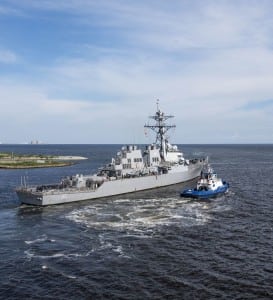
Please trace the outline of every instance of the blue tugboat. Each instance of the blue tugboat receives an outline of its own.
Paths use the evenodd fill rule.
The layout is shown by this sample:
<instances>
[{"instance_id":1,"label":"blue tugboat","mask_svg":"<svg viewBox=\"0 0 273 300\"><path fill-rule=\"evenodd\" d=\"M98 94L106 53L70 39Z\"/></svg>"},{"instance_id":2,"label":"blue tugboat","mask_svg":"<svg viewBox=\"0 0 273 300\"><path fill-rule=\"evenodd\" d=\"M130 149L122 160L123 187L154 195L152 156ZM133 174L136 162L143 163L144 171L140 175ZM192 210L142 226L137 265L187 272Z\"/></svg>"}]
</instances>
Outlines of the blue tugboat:
<instances>
[{"instance_id":1,"label":"blue tugboat","mask_svg":"<svg viewBox=\"0 0 273 300\"><path fill-rule=\"evenodd\" d=\"M186 189L181 192L180 195L182 197L196 198L205 199L218 196L220 194L226 193L228 191L229 187L229 183L222 181L222 179L217 177L217 175L210 166L208 163L205 170L202 170L201 175L197 183L197 184L196 188L192 189Z\"/></svg>"}]
</instances>

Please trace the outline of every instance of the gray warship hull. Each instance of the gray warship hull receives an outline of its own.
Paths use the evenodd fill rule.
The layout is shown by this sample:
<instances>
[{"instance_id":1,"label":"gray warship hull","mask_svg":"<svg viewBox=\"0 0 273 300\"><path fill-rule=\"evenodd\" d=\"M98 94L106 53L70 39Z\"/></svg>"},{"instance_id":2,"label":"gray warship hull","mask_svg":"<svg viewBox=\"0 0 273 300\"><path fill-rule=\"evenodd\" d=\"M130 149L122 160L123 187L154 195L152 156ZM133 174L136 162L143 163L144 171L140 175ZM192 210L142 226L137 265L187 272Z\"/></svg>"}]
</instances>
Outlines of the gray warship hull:
<instances>
[{"instance_id":1,"label":"gray warship hull","mask_svg":"<svg viewBox=\"0 0 273 300\"><path fill-rule=\"evenodd\" d=\"M147 190L185 182L193 179L199 176L204 162L200 160L188 166L182 165L178 165L174 167L166 174L158 174L127 178L122 178L111 180L112 179L105 180L98 188L78 188L74 187L68 188L62 188L43 191L39 191L36 187L21 187L16 190L19 200L23 203L27 204L43 206L67 203L72 202L95 199L117 195Z\"/></svg>"},{"instance_id":2,"label":"gray warship hull","mask_svg":"<svg viewBox=\"0 0 273 300\"><path fill-rule=\"evenodd\" d=\"M156 132L156 143L146 146L145 150L140 149L135 145L128 145L121 148L111 162L99 169L97 173L93 175L86 175L78 174L71 176L62 179L60 183L52 185L29 186L23 185L16 189L17 195L22 203L43 206L95 199L147 190L185 182L195 178L199 176L204 164L204 159L196 159L186 160L176 145L173 145L169 142L166 134L168 130L176 126L167 124L167 120L174 116L165 114L160 110L157 102L157 110L154 116L149 116L156 124L143 126Z\"/></svg>"}]
</instances>

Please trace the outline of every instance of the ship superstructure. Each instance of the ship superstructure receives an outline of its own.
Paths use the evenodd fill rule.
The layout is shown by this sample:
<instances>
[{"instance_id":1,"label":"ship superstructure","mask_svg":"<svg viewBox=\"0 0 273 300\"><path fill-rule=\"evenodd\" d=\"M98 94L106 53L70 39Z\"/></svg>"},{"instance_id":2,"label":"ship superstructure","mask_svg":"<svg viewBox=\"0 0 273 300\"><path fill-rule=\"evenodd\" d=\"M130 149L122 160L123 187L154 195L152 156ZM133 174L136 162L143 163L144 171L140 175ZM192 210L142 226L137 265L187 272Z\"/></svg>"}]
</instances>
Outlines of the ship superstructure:
<instances>
[{"instance_id":1,"label":"ship superstructure","mask_svg":"<svg viewBox=\"0 0 273 300\"><path fill-rule=\"evenodd\" d=\"M183 153L179 151L177 146L170 144L166 134L168 130L175 127L175 125L169 125L166 121L174 116L164 114L157 104L157 110L154 116L149 117L156 122L151 125L145 125L145 128L149 128L156 132L156 139L155 143L147 146L144 150L140 149L135 145L129 145L122 147L110 163L99 169L97 173L92 175L76 175L63 178L59 184L53 185L28 186L22 185L16 189L17 194L22 203L37 205L47 205L92 199L140 191L166 186L183 182L190 180L199 176L204 163L204 159L197 159L185 160Z\"/></svg>"}]
</instances>

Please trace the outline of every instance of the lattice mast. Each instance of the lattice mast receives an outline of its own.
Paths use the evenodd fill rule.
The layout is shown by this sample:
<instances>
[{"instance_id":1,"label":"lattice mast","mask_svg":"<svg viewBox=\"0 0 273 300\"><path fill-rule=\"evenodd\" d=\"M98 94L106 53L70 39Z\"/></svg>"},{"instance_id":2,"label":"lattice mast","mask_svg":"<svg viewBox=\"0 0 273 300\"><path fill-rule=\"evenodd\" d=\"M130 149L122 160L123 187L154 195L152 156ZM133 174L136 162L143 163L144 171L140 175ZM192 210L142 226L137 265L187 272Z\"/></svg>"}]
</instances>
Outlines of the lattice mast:
<instances>
[{"instance_id":1,"label":"lattice mast","mask_svg":"<svg viewBox=\"0 0 273 300\"><path fill-rule=\"evenodd\" d=\"M170 125L166 124L166 120L167 120L174 117L173 115L165 115L159 108L159 100L157 100L157 110L154 116L149 116L149 118L155 120L155 124L153 125L145 124L144 128L149 128L156 132L156 144L158 144L160 148L160 153L162 161L166 161L167 155L167 147L168 142L166 134L169 129L177 127L175 126L177 125Z\"/></svg>"}]
</instances>

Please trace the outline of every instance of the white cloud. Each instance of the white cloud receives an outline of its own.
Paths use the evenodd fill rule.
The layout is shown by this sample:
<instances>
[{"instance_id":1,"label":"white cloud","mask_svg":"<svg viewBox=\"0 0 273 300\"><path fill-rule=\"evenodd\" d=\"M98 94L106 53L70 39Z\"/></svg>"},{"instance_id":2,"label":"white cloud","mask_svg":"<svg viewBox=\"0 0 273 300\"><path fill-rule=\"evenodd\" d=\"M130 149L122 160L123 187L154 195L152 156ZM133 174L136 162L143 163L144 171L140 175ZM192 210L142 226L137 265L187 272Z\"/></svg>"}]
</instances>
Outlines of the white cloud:
<instances>
[{"instance_id":1,"label":"white cloud","mask_svg":"<svg viewBox=\"0 0 273 300\"><path fill-rule=\"evenodd\" d=\"M118 107L115 103L106 103L94 101L68 100L48 97L43 89L31 86L21 86L14 83L1 81L0 89L0 104L1 108L0 115L0 131L1 141L6 143L31 141L30 140L36 139L51 143L101 143L105 142L114 143L123 142L124 138L131 140L132 132L136 127L128 122L134 120L131 109L128 115L128 108L126 105ZM138 128L142 132L142 123Z\"/></svg>"},{"instance_id":2,"label":"white cloud","mask_svg":"<svg viewBox=\"0 0 273 300\"><path fill-rule=\"evenodd\" d=\"M2 3L0 5L0 15L4 15L5 16L10 15L23 16L22 11L18 9L10 6L9 3L5 5L6 4Z\"/></svg>"},{"instance_id":3,"label":"white cloud","mask_svg":"<svg viewBox=\"0 0 273 300\"><path fill-rule=\"evenodd\" d=\"M0 65L1 63L8 64L12 64L18 61L18 57L17 56L14 52L7 50L0 49Z\"/></svg>"},{"instance_id":4,"label":"white cloud","mask_svg":"<svg viewBox=\"0 0 273 300\"><path fill-rule=\"evenodd\" d=\"M1 113L4 121L16 114L16 123L30 135L44 134L43 140L65 142L125 142L131 139L132 129L139 137L146 116L152 113L155 107L155 100L159 97L163 109L176 115L177 129L174 136L178 142L234 142L238 141L261 142L272 141L272 120L265 108L249 111L241 109L248 103L273 99L273 83L272 24L271 18L273 7L270 1L195 1L189 2L173 1L171 5L163 1L146 2L108 1L24 1L24 2L10 1L17 4L24 12L33 13L33 10L63 12L73 16L71 23L76 22L82 26L86 38L81 41L71 41L71 52L66 52L58 55L51 65L34 65L30 62L31 69L39 70L41 74L33 83L11 78L8 84L0 86L0 101L8 101ZM11 52L0 51L0 62L11 63L18 61L17 56ZM92 38L91 25L107 34L108 41L101 35L99 39ZM11 133L17 140L19 135L15 129ZM140 137L140 142L145 141Z\"/></svg>"}]
</instances>

